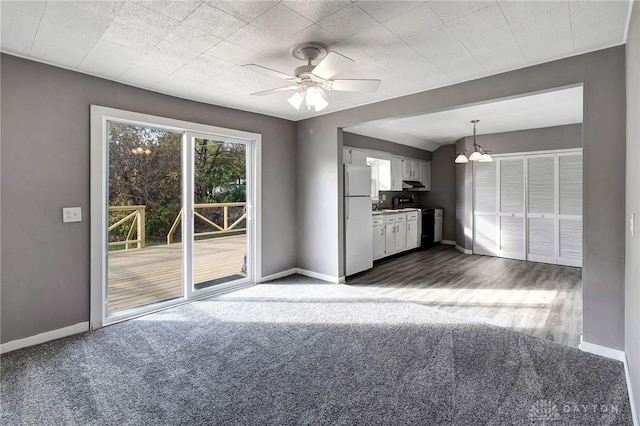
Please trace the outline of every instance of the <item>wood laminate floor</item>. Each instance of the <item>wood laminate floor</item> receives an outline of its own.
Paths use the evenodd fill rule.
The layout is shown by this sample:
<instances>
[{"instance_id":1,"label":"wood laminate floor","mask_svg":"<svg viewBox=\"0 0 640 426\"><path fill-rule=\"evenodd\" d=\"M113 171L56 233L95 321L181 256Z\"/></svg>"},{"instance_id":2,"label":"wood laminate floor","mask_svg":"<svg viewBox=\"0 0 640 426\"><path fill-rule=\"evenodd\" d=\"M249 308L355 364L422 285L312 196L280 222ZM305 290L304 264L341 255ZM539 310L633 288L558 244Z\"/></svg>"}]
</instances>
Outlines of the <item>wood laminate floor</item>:
<instances>
[{"instance_id":1,"label":"wood laminate floor","mask_svg":"<svg viewBox=\"0 0 640 426\"><path fill-rule=\"evenodd\" d=\"M409 253L405 255L376 262L373 269L347 279L347 284L361 287L381 295L410 301L483 320L527 334L540 337L577 348L582 332L582 269L578 268L476 255L464 255L451 246L440 245L430 249Z\"/></svg>"}]
</instances>

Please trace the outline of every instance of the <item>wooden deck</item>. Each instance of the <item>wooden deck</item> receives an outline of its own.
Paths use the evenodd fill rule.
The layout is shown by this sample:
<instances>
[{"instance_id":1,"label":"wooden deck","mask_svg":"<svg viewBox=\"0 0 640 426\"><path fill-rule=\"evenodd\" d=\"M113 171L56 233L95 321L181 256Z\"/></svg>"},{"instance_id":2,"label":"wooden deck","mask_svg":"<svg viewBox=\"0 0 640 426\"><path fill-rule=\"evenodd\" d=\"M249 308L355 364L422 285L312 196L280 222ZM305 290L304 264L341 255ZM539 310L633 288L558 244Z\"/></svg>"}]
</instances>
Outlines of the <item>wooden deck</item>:
<instances>
[{"instance_id":1,"label":"wooden deck","mask_svg":"<svg viewBox=\"0 0 640 426\"><path fill-rule=\"evenodd\" d=\"M108 312L110 313L182 296L183 292L182 277L182 243L154 246L141 249L134 249L108 252ZM246 276L241 270L246 249L246 235L242 235L195 241L194 246L194 278L195 284L216 280L229 281Z\"/></svg>"}]
</instances>

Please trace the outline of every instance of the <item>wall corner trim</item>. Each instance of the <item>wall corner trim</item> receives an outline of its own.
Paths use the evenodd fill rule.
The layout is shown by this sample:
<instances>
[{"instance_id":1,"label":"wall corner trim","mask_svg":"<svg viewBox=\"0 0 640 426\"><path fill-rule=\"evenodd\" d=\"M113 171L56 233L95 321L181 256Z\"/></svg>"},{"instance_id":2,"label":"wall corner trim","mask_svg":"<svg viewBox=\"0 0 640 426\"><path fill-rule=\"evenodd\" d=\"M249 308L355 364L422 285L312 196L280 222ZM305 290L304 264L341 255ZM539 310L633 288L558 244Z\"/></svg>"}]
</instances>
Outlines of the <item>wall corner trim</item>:
<instances>
[{"instance_id":1,"label":"wall corner trim","mask_svg":"<svg viewBox=\"0 0 640 426\"><path fill-rule=\"evenodd\" d=\"M312 271L300 268L296 268L296 273L313 278L315 278L333 283L337 284L344 283L345 277L327 275Z\"/></svg>"},{"instance_id":2,"label":"wall corner trim","mask_svg":"<svg viewBox=\"0 0 640 426\"><path fill-rule=\"evenodd\" d=\"M264 276L263 276L256 281L256 283L262 283L282 278L287 276L292 275L297 273L297 268L292 268L276 273Z\"/></svg>"},{"instance_id":3,"label":"wall corner trim","mask_svg":"<svg viewBox=\"0 0 640 426\"><path fill-rule=\"evenodd\" d=\"M7 342L0 345L0 354L6 353L23 348L40 344L65 337L84 332L89 331L90 327L89 321L86 321L70 326L46 332L20 339Z\"/></svg>"},{"instance_id":4,"label":"wall corner trim","mask_svg":"<svg viewBox=\"0 0 640 426\"><path fill-rule=\"evenodd\" d=\"M455 241L449 240L441 240L440 242L441 244L450 245L454 245L454 246L456 245Z\"/></svg>"},{"instance_id":5,"label":"wall corner trim","mask_svg":"<svg viewBox=\"0 0 640 426\"><path fill-rule=\"evenodd\" d=\"M455 243L455 248L459 251L465 254L469 254L467 255L473 254L472 250L466 249L456 244Z\"/></svg>"}]
</instances>

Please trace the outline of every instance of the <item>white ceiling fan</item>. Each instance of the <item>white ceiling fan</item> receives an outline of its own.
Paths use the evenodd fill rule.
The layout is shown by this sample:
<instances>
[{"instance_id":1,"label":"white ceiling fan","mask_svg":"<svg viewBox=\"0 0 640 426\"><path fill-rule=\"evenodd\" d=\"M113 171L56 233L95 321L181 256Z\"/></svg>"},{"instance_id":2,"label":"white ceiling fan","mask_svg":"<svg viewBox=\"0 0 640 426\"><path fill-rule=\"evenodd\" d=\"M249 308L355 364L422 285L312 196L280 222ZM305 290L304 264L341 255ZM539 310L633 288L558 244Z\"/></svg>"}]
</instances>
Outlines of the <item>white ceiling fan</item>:
<instances>
[{"instance_id":1,"label":"white ceiling fan","mask_svg":"<svg viewBox=\"0 0 640 426\"><path fill-rule=\"evenodd\" d=\"M255 64L247 64L242 66L273 76L285 79L296 84L254 93L250 95L262 96L281 92L296 91L287 101L294 107L299 110L304 101L309 110L320 111L328 106L329 99L326 91L374 92L380 86L381 80L375 79L333 79L331 78L356 61L336 52L328 52L325 45L309 42L298 45L291 49L291 54L297 59L308 62L307 64L296 68L293 75L288 74ZM319 63L313 66L312 62L321 59Z\"/></svg>"}]
</instances>

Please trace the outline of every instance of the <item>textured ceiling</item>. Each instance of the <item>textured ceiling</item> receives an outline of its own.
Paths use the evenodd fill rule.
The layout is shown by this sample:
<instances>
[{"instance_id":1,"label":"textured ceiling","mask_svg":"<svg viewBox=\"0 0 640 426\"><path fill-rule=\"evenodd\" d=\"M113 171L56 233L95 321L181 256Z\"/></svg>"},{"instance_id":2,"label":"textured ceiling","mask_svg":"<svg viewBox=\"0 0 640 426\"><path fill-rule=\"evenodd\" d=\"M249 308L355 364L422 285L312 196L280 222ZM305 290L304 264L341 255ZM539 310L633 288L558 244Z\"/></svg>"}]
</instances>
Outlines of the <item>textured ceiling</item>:
<instances>
[{"instance_id":1,"label":"textured ceiling","mask_svg":"<svg viewBox=\"0 0 640 426\"><path fill-rule=\"evenodd\" d=\"M399 96L624 43L625 32L631 3L627 1L226 1L166 1L2 1L1 47L4 52L38 60L140 87L181 97L295 120ZM335 78L375 78L383 80L380 89L373 94L330 92L330 106L320 113L294 109L286 102L287 94L252 98L249 93L282 86L284 81L239 66L248 63L255 63L289 73L303 63L290 57L289 48L304 41L320 42L357 62Z\"/></svg>"},{"instance_id":2,"label":"textured ceiling","mask_svg":"<svg viewBox=\"0 0 640 426\"><path fill-rule=\"evenodd\" d=\"M390 141L430 151L434 151L443 144L450 144L461 138L473 134L471 120L478 119L477 134L488 134L580 123L583 121L583 88L581 86L554 91L501 100L423 115L394 119L375 121L343 129L348 132Z\"/></svg>"}]
</instances>

